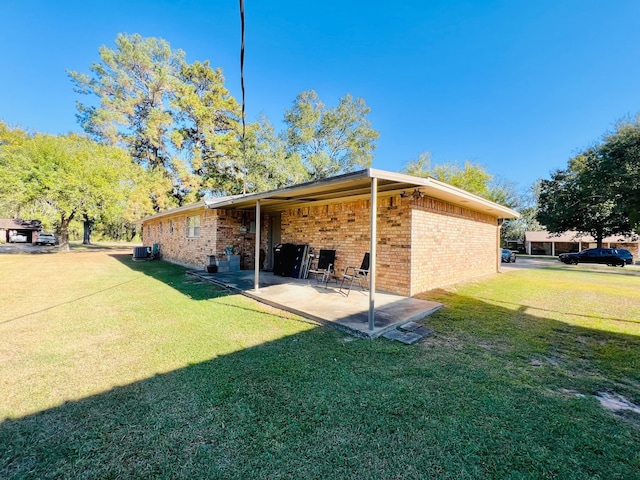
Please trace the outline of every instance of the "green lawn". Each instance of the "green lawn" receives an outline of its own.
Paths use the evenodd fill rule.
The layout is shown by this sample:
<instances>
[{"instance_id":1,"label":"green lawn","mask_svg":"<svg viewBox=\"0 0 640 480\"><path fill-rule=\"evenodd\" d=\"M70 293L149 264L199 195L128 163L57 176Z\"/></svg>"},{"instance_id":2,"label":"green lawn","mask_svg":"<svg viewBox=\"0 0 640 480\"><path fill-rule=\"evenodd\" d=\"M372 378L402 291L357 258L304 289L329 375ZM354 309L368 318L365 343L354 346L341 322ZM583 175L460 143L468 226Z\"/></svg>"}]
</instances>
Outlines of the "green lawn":
<instances>
[{"instance_id":1,"label":"green lawn","mask_svg":"<svg viewBox=\"0 0 640 480\"><path fill-rule=\"evenodd\" d=\"M182 268L162 262L132 262L129 253L98 249L51 255L0 255L0 478L194 478L267 479L372 478L531 479L640 478L640 415L629 411L611 412L601 406L594 394L607 391L640 405L640 269L570 267L551 262L545 269L513 271L424 296L444 303L446 307L424 322L436 333L413 347L382 339L360 340L193 280Z\"/></svg>"}]
</instances>

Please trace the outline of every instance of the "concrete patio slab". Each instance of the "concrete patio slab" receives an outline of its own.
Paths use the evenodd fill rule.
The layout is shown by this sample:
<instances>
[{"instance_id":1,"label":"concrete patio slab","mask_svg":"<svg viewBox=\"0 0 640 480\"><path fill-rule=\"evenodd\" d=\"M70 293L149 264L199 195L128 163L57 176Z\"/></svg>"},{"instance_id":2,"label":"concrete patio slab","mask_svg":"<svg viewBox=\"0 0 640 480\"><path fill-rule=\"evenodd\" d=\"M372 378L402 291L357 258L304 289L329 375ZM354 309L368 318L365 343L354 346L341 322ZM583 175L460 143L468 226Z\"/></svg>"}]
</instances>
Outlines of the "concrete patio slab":
<instances>
[{"instance_id":1,"label":"concrete patio slab","mask_svg":"<svg viewBox=\"0 0 640 480\"><path fill-rule=\"evenodd\" d=\"M260 289L254 290L254 270L244 270L239 272L210 274L203 271L191 271L190 274L219 285L280 309L291 312L320 323L334 326L357 336L375 338L408 322L422 319L441 308L443 304L377 291L375 298L375 324L373 330L368 329L369 293L354 286L349 296L339 292L338 284L332 283L326 286L313 279L299 279L278 276L268 272L260 272Z\"/></svg>"}]
</instances>

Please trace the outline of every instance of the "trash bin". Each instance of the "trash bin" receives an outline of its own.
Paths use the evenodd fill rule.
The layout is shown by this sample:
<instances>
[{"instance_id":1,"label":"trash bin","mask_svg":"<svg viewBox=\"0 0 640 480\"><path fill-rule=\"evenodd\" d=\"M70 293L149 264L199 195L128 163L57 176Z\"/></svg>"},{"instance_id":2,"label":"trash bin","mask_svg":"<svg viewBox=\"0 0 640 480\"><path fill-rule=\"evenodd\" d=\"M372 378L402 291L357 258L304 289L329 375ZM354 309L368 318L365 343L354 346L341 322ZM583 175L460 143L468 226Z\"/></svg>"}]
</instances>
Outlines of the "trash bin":
<instances>
[{"instance_id":1,"label":"trash bin","mask_svg":"<svg viewBox=\"0 0 640 480\"><path fill-rule=\"evenodd\" d=\"M296 255L296 245L287 243L283 244L280 244L274 247L274 265L273 272L275 275L279 275L285 277L291 276L292 271Z\"/></svg>"}]
</instances>

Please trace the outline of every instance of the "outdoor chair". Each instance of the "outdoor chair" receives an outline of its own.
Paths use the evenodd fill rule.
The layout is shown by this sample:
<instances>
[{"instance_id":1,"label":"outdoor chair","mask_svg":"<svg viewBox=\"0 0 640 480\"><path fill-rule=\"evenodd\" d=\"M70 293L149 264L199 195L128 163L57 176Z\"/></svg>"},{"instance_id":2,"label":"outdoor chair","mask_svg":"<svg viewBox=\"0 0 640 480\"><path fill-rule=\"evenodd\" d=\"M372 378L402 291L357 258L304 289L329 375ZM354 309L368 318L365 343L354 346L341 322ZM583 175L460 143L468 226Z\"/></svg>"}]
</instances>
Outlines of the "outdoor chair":
<instances>
[{"instance_id":1,"label":"outdoor chair","mask_svg":"<svg viewBox=\"0 0 640 480\"><path fill-rule=\"evenodd\" d=\"M349 294L354 282L357 282L363 290L368 288L368 277L370 265L370 256L368 251L363 258L360 268L353 266L348 266L345 270L345 272L342 277L342 282L339 290L342 294L346 284L348 284L348 288L346 290L346 296L349 296Z\"/></svg>"},{"instance_id":2,"label":"outdoor chair","mask_svg":"<svg viewBox=\"0 0 640 480\"><path fill-rule=\"evenodd\" d=\"M331 276L334 272L334 267L336 252L336 250L325 250L321 249L318 255L317 262L309 267L308 276L315 275L316 281L320 281L326 285L331 280Z\"/></svg>"}]
</instances>

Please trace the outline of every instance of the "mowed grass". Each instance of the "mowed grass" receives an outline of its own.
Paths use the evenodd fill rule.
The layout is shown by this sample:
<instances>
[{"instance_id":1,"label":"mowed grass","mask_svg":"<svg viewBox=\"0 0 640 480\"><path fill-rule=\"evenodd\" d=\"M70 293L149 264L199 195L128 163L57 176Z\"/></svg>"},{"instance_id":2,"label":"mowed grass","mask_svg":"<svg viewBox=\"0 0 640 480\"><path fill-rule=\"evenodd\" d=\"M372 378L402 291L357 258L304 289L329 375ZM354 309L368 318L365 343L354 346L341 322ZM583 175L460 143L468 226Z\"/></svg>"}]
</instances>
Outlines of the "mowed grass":
<instances>
[{"instance_id":1,"label":"mowed grass","mask_svg":"<svg viewBox=\"0 0 640 480\"><path fill-rule=\"evenodd\" d=\"M516 270L424 296L445 303L445 308L423 322L436 333L414 347L384 340L359 340L196 281L180 267L161 262L132 262L129 252L95 250L53 255L0 255L0 478L497 478L640 478L640 415L631 411L612 412L603 408L594 395L607 391L640 405L640 270L630 269L567 267L559 264L536 270Z\"/></svg>"}]
</instances>

